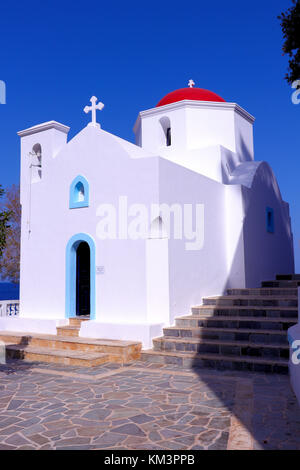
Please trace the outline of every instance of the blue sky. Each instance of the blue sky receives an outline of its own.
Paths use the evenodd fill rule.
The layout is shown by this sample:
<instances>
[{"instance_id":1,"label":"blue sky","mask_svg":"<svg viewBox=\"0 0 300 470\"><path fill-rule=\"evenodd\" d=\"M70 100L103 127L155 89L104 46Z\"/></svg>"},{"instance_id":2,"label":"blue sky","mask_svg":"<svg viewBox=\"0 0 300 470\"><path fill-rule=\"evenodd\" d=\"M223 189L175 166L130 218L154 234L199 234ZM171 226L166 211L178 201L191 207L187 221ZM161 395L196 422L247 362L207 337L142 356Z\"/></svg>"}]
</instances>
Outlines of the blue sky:
<instances>
[{"instance_id":1,"label":"blue sky","mask_svg":"<svg viewBox=\"0 0 300 470\"><path fill-rule=\"evenodd\" d=\"M197 86L215 91L227 101L237 102L256 117L254 136L255 159L269 162L277 177L283 196L290 204L295 244L297 272L300 272L300 204L299 181L300 177L299 132L300 105L291 104L292 89L284 80L288 58L282 56L282 34L277 15L292 5L290 0L271 0L244 2L234 0L207 2L145 1L115 2L93 1L29 1L23 2L2 2L0 16L0 80L5 80L7 87L7 105L0 105L0 152L1 164L0 183L5 187L19 182L19 142L16 131L52 119L71 126L70 138L86 125L88 118L82 111L93 93L106 105L100 116L102 128L133 142L132 128L139 111L153 107L169 91L186 86L188 79L193 78Z\"/></svg>"}]
</instances>

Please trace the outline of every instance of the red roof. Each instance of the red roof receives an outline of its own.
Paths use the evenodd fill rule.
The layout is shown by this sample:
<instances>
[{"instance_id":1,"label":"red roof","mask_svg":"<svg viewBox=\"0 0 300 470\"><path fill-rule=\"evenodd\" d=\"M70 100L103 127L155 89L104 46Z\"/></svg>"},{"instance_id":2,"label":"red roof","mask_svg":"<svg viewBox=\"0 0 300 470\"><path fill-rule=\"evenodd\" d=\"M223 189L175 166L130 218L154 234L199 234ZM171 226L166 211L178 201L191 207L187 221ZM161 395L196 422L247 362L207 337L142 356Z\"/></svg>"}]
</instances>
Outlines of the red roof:
<instances>
[{"instance_id":1,"label":"red roof","mask_svg":"<svg viewBox=\"0 0 300 470\"><path fill-rule=\"evenodd\" d=\"M163 106L172 103L184 100L196 100L201 101L222 102L226 101L221 97L215 93L211 91L199 88L193 88L187 87L189 88L182 88L169 93L164 97L160 100L156 107Z\"/></svg>"}]
</instances>

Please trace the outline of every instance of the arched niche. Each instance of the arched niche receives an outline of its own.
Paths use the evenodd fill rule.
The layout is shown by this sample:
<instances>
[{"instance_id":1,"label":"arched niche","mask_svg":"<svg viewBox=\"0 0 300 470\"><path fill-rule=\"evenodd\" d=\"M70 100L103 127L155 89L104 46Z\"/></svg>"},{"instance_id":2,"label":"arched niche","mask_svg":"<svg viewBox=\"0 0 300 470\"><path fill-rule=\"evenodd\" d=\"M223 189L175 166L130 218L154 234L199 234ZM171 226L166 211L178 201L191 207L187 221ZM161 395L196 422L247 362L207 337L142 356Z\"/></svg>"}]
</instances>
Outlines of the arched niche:
<instances>
[{"instance_id":1,"label":"arched niche","mask_svg":"<svg viewBox=\"0 0 300 470\"><path fill-rule=\"evenodd\" d=\"M159 119L160 127L159 131L160 145L163 146L169 147L172 143L171 126L170 118L166 116L164 116Z\"/></svg>"},{"instance_id":2,"label":"arched niche","mask_svg":"<svg viewBox=\"0 0 300 470\"><path fill-rule=\"evenodd\" d=\"M42 176L42 148L40 143L36 143L32 148L32 150L29 155L30 155L30 162L31 178L31 182L37 182L41 180Z\"/></svg>"},{"instance_id":3,"label":"arched niche","mask_svg":"<svg viewBox=\"0 0 300 470\"><path fill-rule=\"evenodd\" d=\"M71 209L85 207L89 207L89 184L86 178L80 175L79 174L72 182L70 186L69 208Z\"/></svg>"}]
</instances>

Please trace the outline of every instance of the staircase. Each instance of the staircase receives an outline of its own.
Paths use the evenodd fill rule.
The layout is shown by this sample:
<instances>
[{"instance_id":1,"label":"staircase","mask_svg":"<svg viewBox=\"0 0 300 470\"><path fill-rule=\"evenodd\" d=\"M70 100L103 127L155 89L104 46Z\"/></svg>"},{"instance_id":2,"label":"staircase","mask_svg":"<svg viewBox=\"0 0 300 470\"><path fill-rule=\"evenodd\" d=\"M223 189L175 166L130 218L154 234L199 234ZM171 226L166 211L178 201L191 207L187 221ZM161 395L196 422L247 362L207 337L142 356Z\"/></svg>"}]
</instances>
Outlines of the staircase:
<instances>
[{"instance_id":1,"label":"staircase","mask_svg":"<svg viewBox=\"0 0 300 470\"><path fill-rule=\"evenodd\" d=\"M237 289L228 289L226 296L203 298L203 305L192 307L192 315L177 317L175 326L164 328L164 336L153 340L153 350L142 351L141 360L165 364L174 364L187 368L193 367L238 370L244 370L280 373L288 373L289 346L287 338L287 329L298 322L298 294L297 289L300 284L300 275L277 275L275 281L264 281L261 288Z\"/></svg>"},{"instance_id":2,"label":"staircase","mask_svg":"<svg viewBox=\"0 0 300 470\"><path fill-rule=\"evenodd\" d=\"M21 333L5 331L0 332L0 340L6 343L6 354L7 358L20 359L24 359L31 362L39 362L56 363L84 367L91 367L110 362L127 363L140 357L141 343L137 342L99 339L92 339L79 337L81 322L89 320L89 318L71 318L68 325L57 327L57 335L48 335L32 333Z\"/></svg>"}]
</instances>

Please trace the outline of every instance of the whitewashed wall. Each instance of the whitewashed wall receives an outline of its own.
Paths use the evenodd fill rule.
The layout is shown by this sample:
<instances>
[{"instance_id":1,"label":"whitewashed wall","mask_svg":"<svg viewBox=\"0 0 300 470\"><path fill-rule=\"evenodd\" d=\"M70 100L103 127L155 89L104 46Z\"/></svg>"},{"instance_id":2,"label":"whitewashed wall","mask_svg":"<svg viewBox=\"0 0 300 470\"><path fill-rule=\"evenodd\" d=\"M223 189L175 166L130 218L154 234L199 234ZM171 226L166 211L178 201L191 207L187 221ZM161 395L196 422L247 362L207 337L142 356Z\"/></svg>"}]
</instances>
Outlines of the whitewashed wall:
<instances>
[{"instance_id":1,"label":"whitewashed wall","mask_svg":"<svg viewBox=\"0 0 300 470\"><path fill-rule=\"evenodd\" d=\"M243 202L245 215L243 233L244 241L245 261L246 283L247 287L256 287L260 285L261 281L275 279L277 273L294 273L293 241L290 224L290 220L288 206L282 199L276 180L272 171L267 163L262 163L257 170L251 189L243 187ZM266 229L266 207L272 208L274 212L274 233L268 233Z\"/></svg>"},{"instance_id":2,"label":"whitewashed wall","mask_svg":"<svg viewBox=\"0 0 300 470\"><path fill-rule=\"evenodd\" d=\"M203 296L223 294L228 287L257 286L261 278L272 276L278 272L293 271L292 237L287 206L281 199L275 178L268 166L253 162L252 116L233 103L203 104L187 102L170 105L141 113L136 125L137 141L141 143L142 149L98 128L87 126L67 144L66 139L68 128L59 124L42 125L34 130L21 133L21 192L22 214L20 305L20 319L32 321L37 318L35 329L45 332L54 332L56 324L65 323L66 269L66 246L71 237L79 233L87 233L96 243L95 265L101 268L96 278L96 317L94 321L84 322L80 336L141 340L145 347L150 347L152 338L161 334L163 324L173 324L177 315L189 314L190 306L201 303ZM108 203L118 206L120 196L126 196L129 204L143 203L148 209L154 203L204 205L204 243L202 249L195 251L186 250L186 240L160 240L150 235L148 240L99 240L97 236L98 205ZM79 175L84 176L89 181L90 193L89 207L69 210L69 190L72 180ZM37 142L42 146L42 179L30 185L29 153ZM172 129L172 147L165 147L159 118L169 116ZM266 234L265 205L273 206L275 217L275 234ZM151 234L151 220L148 227Z\"/></svg>"}]
</instances>

